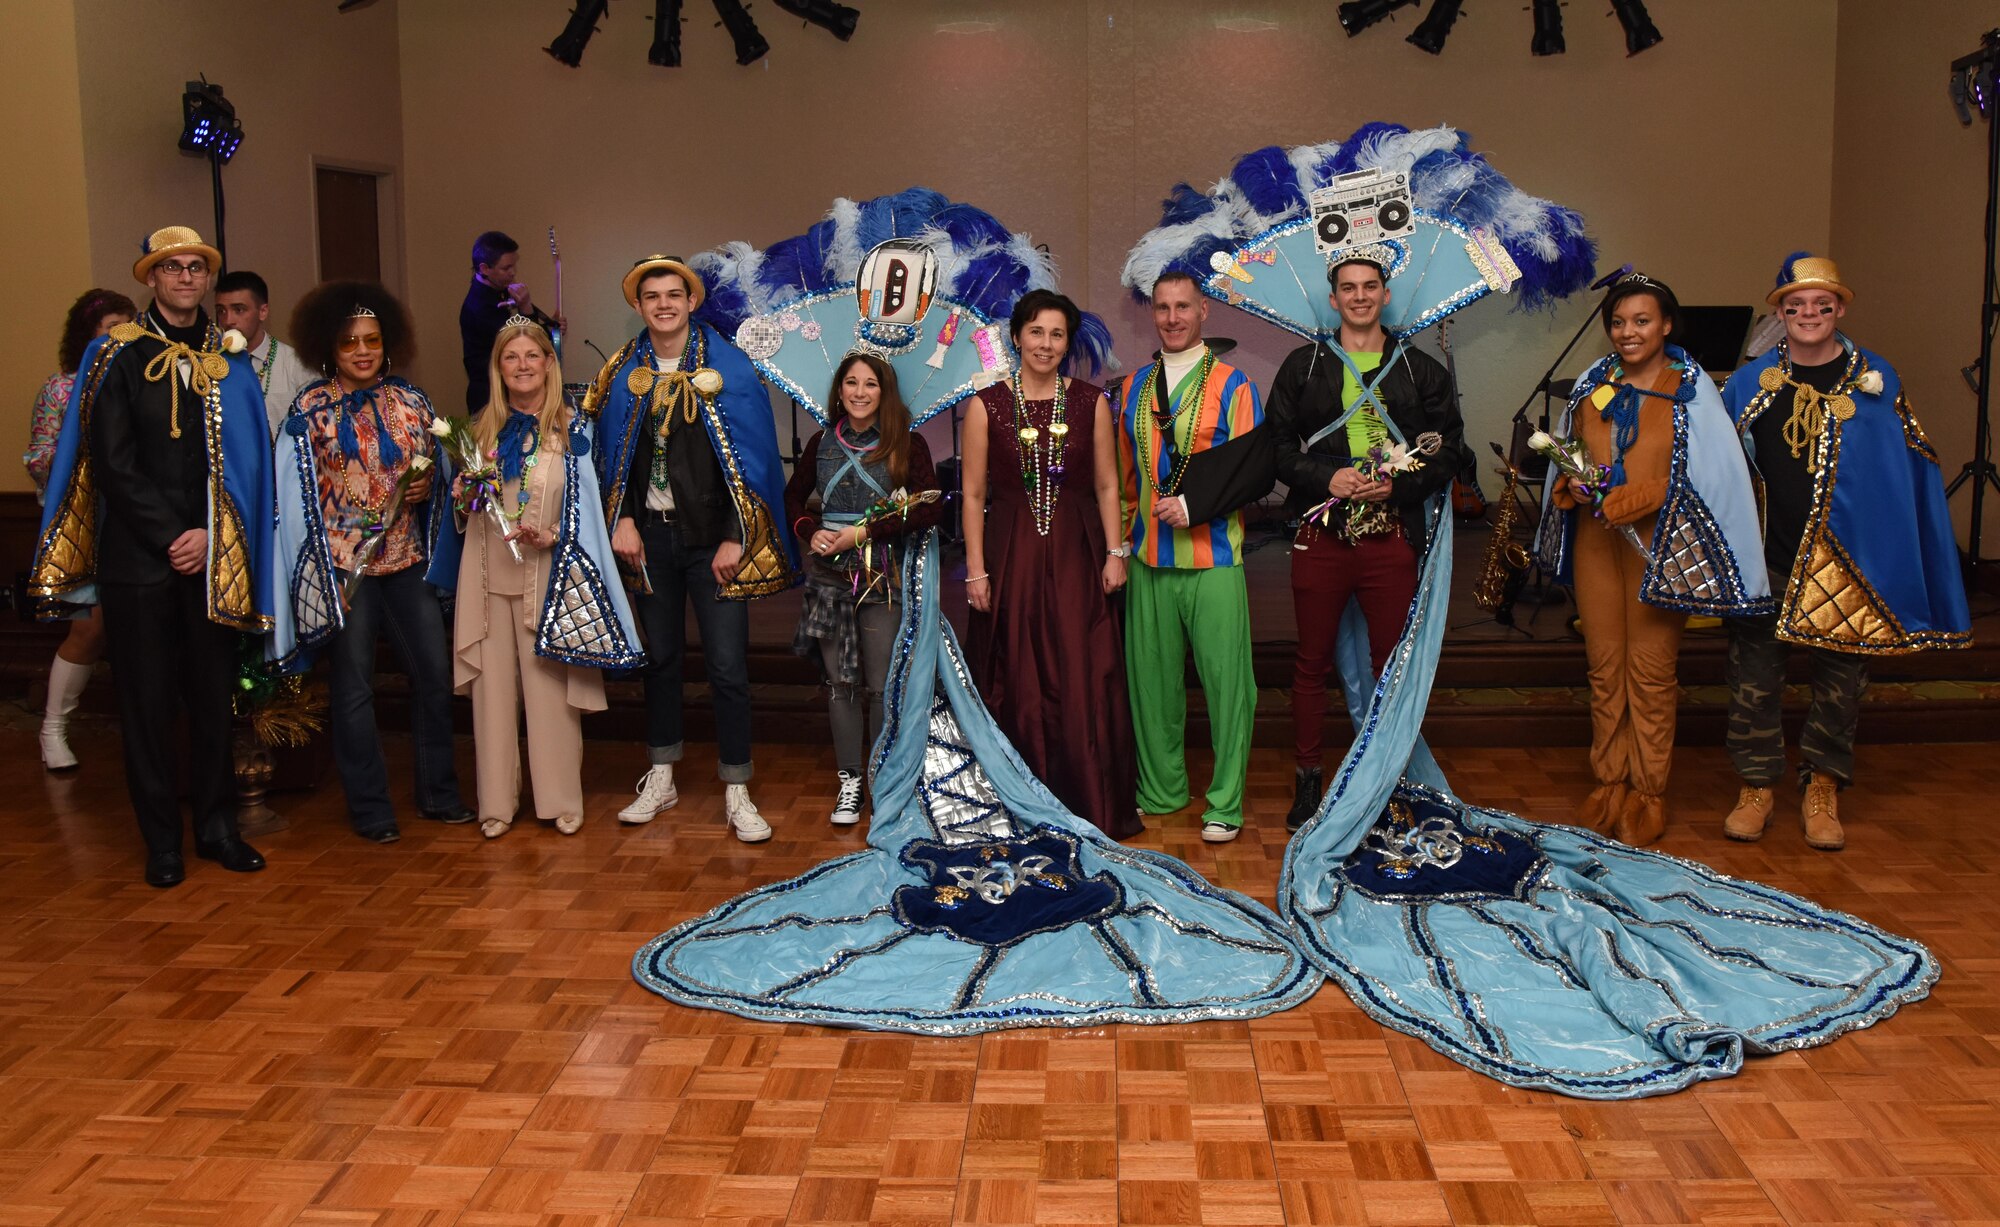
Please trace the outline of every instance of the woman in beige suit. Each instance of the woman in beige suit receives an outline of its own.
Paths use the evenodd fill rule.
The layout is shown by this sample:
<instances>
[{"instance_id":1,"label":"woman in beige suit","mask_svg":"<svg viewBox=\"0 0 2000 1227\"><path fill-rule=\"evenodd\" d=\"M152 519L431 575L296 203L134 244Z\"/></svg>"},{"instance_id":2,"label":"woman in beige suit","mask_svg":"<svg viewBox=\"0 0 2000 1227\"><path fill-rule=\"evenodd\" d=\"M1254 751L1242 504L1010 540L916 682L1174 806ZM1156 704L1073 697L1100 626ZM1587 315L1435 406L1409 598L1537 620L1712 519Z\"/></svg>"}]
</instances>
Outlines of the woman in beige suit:
<instances>
[{"instance_id":1,"label":"woman in beige suit","mask_svg":"<svg viewBox=\"0 0 2000 1227\"><path fill-rule=\"evenodd\" d=\"M616 576L589 453L591 426L564 397L559 364L549 336L536 322L515 317L497 335L489 371L494 398L470 429L486 467L460 475L453 484L463 536L455 617L455 689L473 700L479 814L482 834L496 839L511 827L520 791L519 727L524 708L536 815L568 835L582 827L581 714L605 708L602 668L632 668L644 662L630 609Z\"/></svg>"}]
</instances>

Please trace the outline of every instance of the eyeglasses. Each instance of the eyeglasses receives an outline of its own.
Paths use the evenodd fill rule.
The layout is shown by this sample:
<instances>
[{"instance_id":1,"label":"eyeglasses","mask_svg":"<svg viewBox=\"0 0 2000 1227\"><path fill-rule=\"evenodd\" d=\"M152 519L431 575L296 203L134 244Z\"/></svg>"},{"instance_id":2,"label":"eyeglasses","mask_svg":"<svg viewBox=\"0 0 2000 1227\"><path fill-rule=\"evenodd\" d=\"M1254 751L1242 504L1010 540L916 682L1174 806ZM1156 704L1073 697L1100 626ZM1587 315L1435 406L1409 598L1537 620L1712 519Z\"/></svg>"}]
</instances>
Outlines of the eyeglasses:
<instances>
[{"instance_id":1,"label":"eyeglasses","mask_svg":"<svg viewBox=\"0 0 2000 1227\"><path fill-rule=\"evenodd\" d=\"M163 261L154 267L166 278L184 278L197 279L206 275L208 271L205 261L194 261L186 263Z\"/></svg>"},{"instance_id":2,"label":"eyeglasses","mask_svg":"<svg viewBox=\"0 0 2000 1227\"><path fill-rule=\"evenodd\" d=\"M337 345L339 352L346 354L363 350L374 351L383 349L383 337L379 332L374 334L342 336Z\"/></svg>"}]
</instances>

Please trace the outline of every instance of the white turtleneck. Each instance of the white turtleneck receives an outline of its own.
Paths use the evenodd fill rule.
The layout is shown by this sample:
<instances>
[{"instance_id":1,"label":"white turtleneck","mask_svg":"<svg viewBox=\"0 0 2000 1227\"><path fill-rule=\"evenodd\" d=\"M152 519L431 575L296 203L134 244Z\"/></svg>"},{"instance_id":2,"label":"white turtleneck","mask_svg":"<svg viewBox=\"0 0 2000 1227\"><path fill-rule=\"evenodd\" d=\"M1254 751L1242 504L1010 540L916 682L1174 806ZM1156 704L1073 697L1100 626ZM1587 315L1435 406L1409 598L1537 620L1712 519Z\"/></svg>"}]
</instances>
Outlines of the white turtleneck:
<instances>
[{"instance_id":1,"label":"white turtleneck","mask_svg":"<svg viewBox=\"0 0 2000 1227\"><path fill-rule=\"evenodd\" d=\"M1177 353L1162 353L1161 360L1169 393L1177 386L1182 378L1198 364L1209 350L1204 342L1197 344Z\"/></svg>"}]
</instances>

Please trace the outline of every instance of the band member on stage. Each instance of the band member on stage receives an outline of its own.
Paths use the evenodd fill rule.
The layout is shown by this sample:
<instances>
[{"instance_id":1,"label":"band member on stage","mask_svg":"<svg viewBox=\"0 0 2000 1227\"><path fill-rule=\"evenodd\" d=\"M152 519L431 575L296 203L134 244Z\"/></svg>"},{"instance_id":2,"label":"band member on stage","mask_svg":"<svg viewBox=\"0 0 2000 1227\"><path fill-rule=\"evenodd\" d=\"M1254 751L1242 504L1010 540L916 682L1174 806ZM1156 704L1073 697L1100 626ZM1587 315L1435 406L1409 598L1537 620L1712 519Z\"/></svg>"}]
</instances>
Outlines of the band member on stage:
<instances>
[{"instance_id":1,"label":"band member on stage","mask_svg":"<svg viewBox=\"0 0 2000 1227\"><path fill-rule=\"evenodd\" d=\"M1143 830L1135 805L1136 763L1122 643L1109 596L1125 585L1131 549L1122 531L1116 436L1108 400L1098 387L1063 373L1083 316L1071 300L1046 289L1022 295L1009 322L1021 365L1014 378L992 385L966 401L963 429L969 666L982 699L1029 767L1071 811L1117 839Z\"/></svg>"},{"instance_id":2,"label":"band member on stage","mask_svg":"<svg viewBox=\"0 0 2000 1227\"><path fill-rule=\"evenodd\" d=\"M883 692L901 616L899 554L908 536L935 525L942 515L937 482L927 442L912 429L892 365L875 355L853 352L836 367L828 400L833 424L809 439L785 489L786 518L806 557L804 603L794 642L794 652L819 658L827 684L838 783L830 822L841 827L860 822L866 754L881 729Z\"/></svg>"},{"instance_id":3,"label":"band member on stage","mask_svg":"<svg viewBox=\"0 0 2000 1227\"><path fill-rule=\"evenodd\" d=\"M261 870L265 859L238 834L231 742L232 698L239 675L241 632L262 633L272 625L265 580L270 570L272 492L268 424L251 364L224 354L222 336L201 305L220 254L189 228L169 226L151 233L132 272L154 295L140 318L114 327L85 350L51 467L44 517L29 580L30 596L48 616L101 602L118 699L128 790L148 852L144 880L159 888L185 880L179 798L182 780L191 792L196 854L237 873ZM186 751L176 748L175 715L186 709Z\"/></svg>"},{"instance_id":4,"label":"band member on stage","mask_svg":"<svg viewBox=\"0 0 2000 1227\"><path fill-rule=\"evenodd\" d=\"M748 600L781 591L799 580L799 567L790 533L782 529L783 482L774 422L763 386L748 359L711 327L692 319L706 292L698 275L679 258L656 254L638 261L622 282L626 300L640 316L643 329L605 364L591 388L584 411L599 418L595 457L615 554L636 583L636 612L645 638L648 769L619 821L643 824L678 802L673 767L683 756L682 676L687 609L694 609L715 715L726 819L738 839L748 843L769 839L772 831L750 798L752 732L748 660Z\"/></svg>"},{"instance_id":5,"label":"band member on stage","mask_svg":"<svg viewBox=\"0 0 2000 1227\"><path fill-rule=\"evenodd\" d=\"M1678 300L1665 283L1634 273L1618 281L1606 296L1601 317L1614 350L1579 379L1559 433L1582 442L1597 476L1554 478L1548 487L1544 538L1556 555L1551 571L1573 585L1588 661L1592 720L1590 765L1597 784L1577 812L1576 823L1639 847L1661 837L1679 699L1677 656L1687 613L1738 614L1769 609L1769 592L1759 568L1744 565L1755 545L1754 501L1740 448L1733 446L1713 382L1684 350L1669 342L1679 322Z\"/></svg>"},{"instance_id":6,"label":"band member on stage","mask_svg":"<svg viewBox=\"0 0 2000 1227\"><path fill-rule=\"evenodd\" d=\"M1801 738L1799 772L1805 842L1824 851L1845 846L1836 793L1853 779L1854 746L1869 657L1971 645L1970 619L1937 456L1914 415L1894 367L1841 334L1839 324L1853 295L1832 260L1799 251L1786 259L1766 300L1782 312L1786 336L1776 347L1733 373L1723 395L1762 485L1764 517L1761 559L1780 598L1775 614L1729 621L1728 676L1731 694L1727 742L1743 788L1723 827L1731 838L1756 841L1765 830L1786 765L1781 720L1785 665L1794 644L1808 650L1812 696Z\"/></svg>"},{"instance_id":7,"label":"band member on stage","mask_svg":"<svg viewBox=\"0 0 2000 1227\"><path fill-rule=\"evenodd\" d=\"M459 316L463 360L467 383L467 410L475 416L482 411L491 398L488 368L494 340L510 316L526 316L548 329L562 329L567 324L536 307L529 287L518 279L519 243L501 231L486 231L475 238L471 255L473 274Z\"/></svg>"},{"instance_id":8,"label":"band member on stage","mask_svg":"<svg viewBox=\"0 0 2000 1227\"><path fill-rule=\"evenodd\" d=\"M1146 813L1169 814L1187 804L1190 788L1185 764L1186 660L1191 649L1206 702L1216 760L1201 825L1205 842L1229 842L1242 832L1244 791L1255 708L1247 591L1243 569L1243 507L1268 493L1274 479L1258 390L1244 373L1218 359L1231 343L1203 341L1208 302L1185 273L1167 272L1150 289L1152 318L1162 346L1158 357L1127 380L1117 411L1122 495L1131 548L1125 648L1138 762L1139 807Z\"/></svg>"},{"instance_id":9,"label":"band member on stage","mask_svg":"<svg viewBox=\"0 0 2000 1227\"><path fill-rule=\"evenodd\" d=\"M1286 824L1295 831L1318 810L1322 793L1322 751L1327 675L1333 668L1337 632L1350 600L1357 602L1367 625L1371 667L1378 674L1399 637L1418 583L1417 562L1428 540L1423 507L1469 460L1449 375L1438 361L1383 329L1380 315L1389 298L1387 249L1372 246L1350 250L1329 269L1330 300L1342 323L1334 343L1302 345L1286 357L1273 382L1266 415L1279 478L1289 486L1286 514L1302 520L1290 559L1298 642L1294 657L1292 707L1295 742L1295 797Z\"/></svg>"}]
</instances>

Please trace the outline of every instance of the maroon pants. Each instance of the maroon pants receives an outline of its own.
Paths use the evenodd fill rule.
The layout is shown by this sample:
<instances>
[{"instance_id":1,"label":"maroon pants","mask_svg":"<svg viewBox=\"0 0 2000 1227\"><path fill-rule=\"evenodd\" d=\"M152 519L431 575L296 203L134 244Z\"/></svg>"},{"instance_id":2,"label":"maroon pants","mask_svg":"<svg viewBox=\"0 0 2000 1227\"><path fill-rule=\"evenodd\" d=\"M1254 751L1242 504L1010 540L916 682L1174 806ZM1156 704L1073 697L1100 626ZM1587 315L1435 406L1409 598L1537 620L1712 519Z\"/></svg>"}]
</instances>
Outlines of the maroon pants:
<instances>
[{"instance_id":1,"label":"maroon pants","mask_svg":"<svg viewBox=\"0 0 2000 1227\"><path fill-rule=\"evenodd\" d=\"M1321 766L1322 728L1327 708L1327 676L1333 665L1339 625L1350 598L1358 599L1367 626L1371 667L1377 677L1400 637L1417 587L1417 555L1401 531L1349 542L1336 535L1306 527L1298 539L1307 546L1292 552L1292 585L1298 634L1291 698L1298 767L1315 768Z\"/></svg>"}]
</instances>

